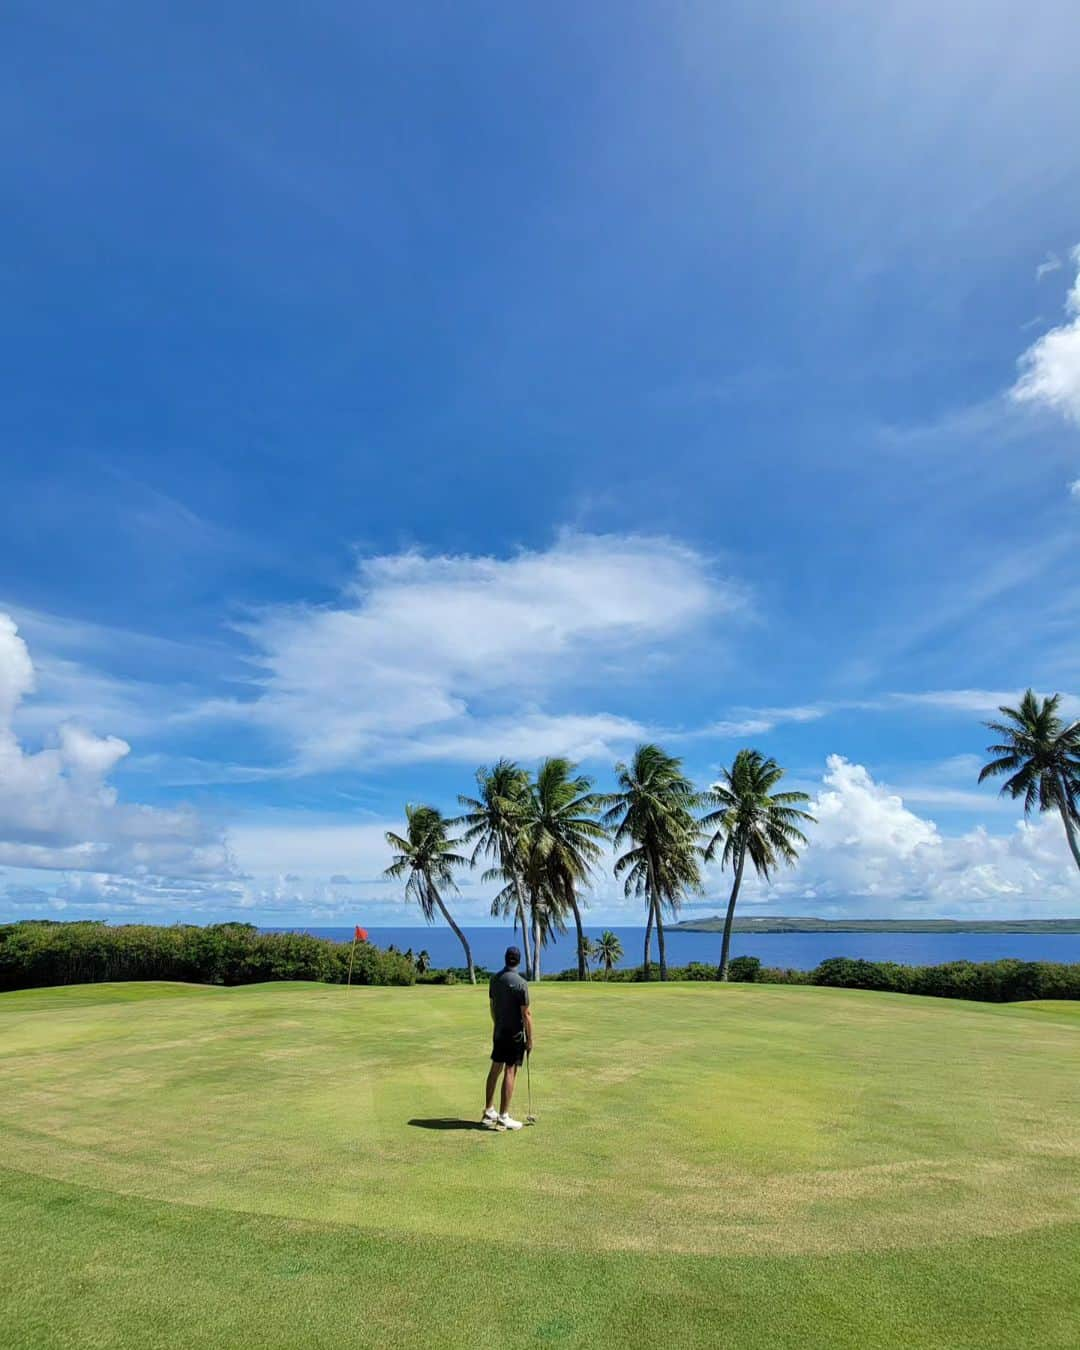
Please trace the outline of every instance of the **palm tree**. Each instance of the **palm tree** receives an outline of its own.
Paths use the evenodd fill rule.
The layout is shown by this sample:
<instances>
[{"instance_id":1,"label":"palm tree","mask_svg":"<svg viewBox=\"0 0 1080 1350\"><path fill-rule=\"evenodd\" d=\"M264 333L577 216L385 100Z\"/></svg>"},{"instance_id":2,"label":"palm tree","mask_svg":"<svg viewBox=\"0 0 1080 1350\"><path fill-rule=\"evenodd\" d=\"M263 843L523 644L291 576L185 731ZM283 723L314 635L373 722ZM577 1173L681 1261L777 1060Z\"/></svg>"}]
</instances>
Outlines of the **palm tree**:
<instances>
[{"instance_id":1,"label":"palm tree","mask_svg":"<svg viewBox=\"0 0 1080 1350\"><path fill-rule=\"evenodd\" d=\"M759 877L767 879L780 862L794 863L798 856L798 845L808 842L798 825L815 819L801 807L811 799L803 792L771 792L785 772L779 765L756 750L745 749L738 752L731 768L723 770L723 780L712 787L708 797L719 808L702 819L702 826L716 828L705 851L706 861L712 861L719 845L723 844L722 865L734 864L734 878L723 931L719 979L727 980L732 925L746 860L748 855Z\"/></svg>"},{"instance_id":2,"label":"palm tree","mask_svg":"<svg viewBox=\"0 0 1080 1350\"><path fill-rule=\"evenodd\" d=\"M606 979L612 969L622 959L623 951L620 940L616 934L610 930L604 930L595 944L596 957L603 965Z\"/></svg>"},{"instance_id":3,"label":"palm tree","mask_svg":"<svg viewBox=\"0 0 1080 1350\"><path fill-rule=\"evenodd\" d=\"M606 839L608 833L596 818L603 800L592 791L592 778L576 773L576 766L563 757L552 757L542 761L531 789L526 834L528 854L527 872L533 904L535 970L539 968L540 929L545 909L556 921L567 909L573 916L577 934L577 955L578 979L586 979L586 949L577 889L591 878L591 864L601 857L600 841Z\"/></svg>"},{"instance_id":4,"label":"palm tree","mask_svg":"<svg viewBox=\"0 0 1080 1350\"><path fill-rule=\"evenodd\" d=\"M405 838L391 831L386 832L387 843L397 851L391 864L383 874L392 878L408 877L405 895L418 903L427 922L433 922L436 909L440 912L461 943L464 949L470 982L475 984L475 971L469 943L447 909L440 893L440 887L458 891L452 875L455 867L468 866L468 860L452 851L458 841L448 838L448 821L434 807L406 805L407 828Z\"/></svg>"},{"instance_id":5,"label":"palm tree","mask_svg":"<svg viewBox=\"0 0 1080 1350\"><path fill-rule=\"evenodd\" d=\"M533 967L532 979L541 978L541 953L555 934L565 932L565 900L551 890L551 880L538 860L531 853L526 856L525 886L532 944ZM493 902L493 912L508 914L513 901L508 887Z\"/></svg>"},{"instance_id":6,"label":"palm tree","mask_svg":"<svg viewBox=\"0 0 1080 1350\"><path fill-rule=\"evenodd\" d=\"M1004 774L1010 775L1000 791L1015 799L1023 796L1025 815L1037 805L1040 812L1056 809L1060 813L1071 853L1076 864L1080 869L1080 848L1075 830L1080 821L1077 803L1080 792L1080 720L1065 725L1058 713L1061 697L1058 693L1041 700L1029 687L1017 708L1002 705L999 709L1008 722L987 722L986 726L1001 737L1001 743L989 746L986 751L996 757L980 770L978 781Z\"/></svg>"},{"instance_id":7,"label":"palm tree","mask_svg":"<svg viewBox=\"0 0 1080 1350\"><path fill-rule=\"evenodd\" d=\"M639 745L630 765L615 765L620 791L604 799L608 809L601 822L613 830L616 847L628 843L633 845L615 861L616 876L625 876L624 894L646 896L647 920L643 967L647 978L651 962L651 936L654 923L657 931L661 979L668 977L662 912L665 907L676 913L685 891L701 889L698 844L699 826L692 813L701 798L682 770L681 761L654 744Z\"/></svg>"},{"instance_id":8,"label":"palm tree","mask_svg":"<svg viewBox=\"0 0 1080 1350\"><path fill-rule=\"evenodd\" d=\"M492 905L493 914L513 914L515 930L520 926L525 967L528 977L532 979L532 966L523 875L526 863L525 840L530 788L528 774L511 760L499 759L492 768L482 767L476 771L478 797L459 796L459 801L467 812L452 824L463 824L465 829L461 842L474 844L471 861L474 866L480 856L487 856L496 864L484 874L485 882L499 876L509 884Z\"/></svg>"}]
</instances>

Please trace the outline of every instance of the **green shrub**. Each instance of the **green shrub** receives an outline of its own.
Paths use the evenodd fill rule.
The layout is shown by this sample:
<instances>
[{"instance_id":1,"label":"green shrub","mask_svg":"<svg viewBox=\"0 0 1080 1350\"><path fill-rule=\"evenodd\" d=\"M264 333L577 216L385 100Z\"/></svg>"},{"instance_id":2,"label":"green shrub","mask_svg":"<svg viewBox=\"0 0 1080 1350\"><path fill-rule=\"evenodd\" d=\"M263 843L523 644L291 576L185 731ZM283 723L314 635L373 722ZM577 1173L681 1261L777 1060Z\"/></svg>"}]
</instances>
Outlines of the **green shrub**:
<instances>
[{"instance_id":1,"label":"green shrub","mask_svg":"<svg viewBox=\"0 0 1080 1350\"><path fill-rule=\"evenodd\" d=\"M716 966L699 962L690 962L683 970L681 978L691 981L711 981L717 978L718 970Z\"/></svg>"},{"instance_id":2,"label":"green shrub","mask_svg":"<svg viewBox=\"0 0 1080 1350\"><path fill-rule=\"evenodd\" d=\"M729 963L728 972L729 979L734 982L756 982L760 979L762 967L760 959L752 956L741 956L733 958Z\"/></svg>"},{"instance_id":3,"label":"green shrub","mask_svg":"<svg viewBox=\"0 0 1080 1350\"><path fill-rule=\"evenodd\" d=\"M808 985L813 983L813 972L791 968L762 967L755 981L759 983L802 985Z\"/></svg>"},{"instance_id":4,"label":"green shrub","mask_svg":"<svg viewBox=\"0 0 1080 1350\"><path fill-rule=\"evenodd\" d=\"M251 924L232 923L196 926L107 925L96 922L57 923L32 921L0 926L0 990L64 984L132 980L173 980L230 985L287 979L345 983L351 945L300 933L261 933ZM415 981L415 965L399 953L386 953L368 943L357 944L352 979L356 984L407 985Z\"/></svg>"},{"instance_id":5,"label":"green shrub","mask_svg":"<svg viewBox=\"0 0 1080 1350\"><path fill-rule=\"evenodd\" d=\"M811 982L817 985L881 990L930 996L996 1002L1010 1002L1037 999L1080 999L1080 966L1009 959L986 963L959 961L932 966L906 966L890 962L877 963L847 958L830 958L819 965L811 974Z\"/></svg>"},{"instance_id":6,"label":"green shrub","mask_svg":"<svg viewBox=\"0 0 1080 1350\"><path fill-rule=\"evenodd\" d=\"M986 963L959 961L933 966L908 966L893 962L874 962L848 957L828 958L811 971L764 967L756 956L740 956L730 961L729 977L732 981L776 984L828 986L997 1002L1008 1002L1038 999L1080 999L1080 964L1025 962L1013 959ZM653 963L647 976L641 966L613 970L609 976L594 976L600 983L657 982L660 977L658 964ZM716 967L695 961L684 967L668 967L669 981L716 979ZM571 981L577 978L575 968L545 978Z\"/></svg>"}]
</instances>

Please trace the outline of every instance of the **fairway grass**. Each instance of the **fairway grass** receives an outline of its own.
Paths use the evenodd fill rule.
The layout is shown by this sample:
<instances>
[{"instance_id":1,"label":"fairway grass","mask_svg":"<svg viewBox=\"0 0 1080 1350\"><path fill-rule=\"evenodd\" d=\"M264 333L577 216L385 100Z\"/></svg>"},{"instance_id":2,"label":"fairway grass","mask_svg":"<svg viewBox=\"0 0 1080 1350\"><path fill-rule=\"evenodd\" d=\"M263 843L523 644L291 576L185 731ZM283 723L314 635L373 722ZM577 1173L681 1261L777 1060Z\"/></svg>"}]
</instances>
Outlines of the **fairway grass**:
<instances>
[{"instance_id":1,"label":"fairway grass","mask_svg":"<svg viewBox=\"0 0 1080 1350\"><path fill-rule=\"evenodd\" d=\"M536 988L535 1129L500 1135L477 1128L489 1033L485 991L471 988L354 989L294 983L223 989L161 984L87 986L0 995L0 1343L14 1347L125 1347L628 1344L638 1346L1075 1347L1080 1316L1080 1021L1074 1004L988 1005L809 987L594 984ZM524 1077L514 1107L525 1113Z\"/></svg>"}]
</instances>

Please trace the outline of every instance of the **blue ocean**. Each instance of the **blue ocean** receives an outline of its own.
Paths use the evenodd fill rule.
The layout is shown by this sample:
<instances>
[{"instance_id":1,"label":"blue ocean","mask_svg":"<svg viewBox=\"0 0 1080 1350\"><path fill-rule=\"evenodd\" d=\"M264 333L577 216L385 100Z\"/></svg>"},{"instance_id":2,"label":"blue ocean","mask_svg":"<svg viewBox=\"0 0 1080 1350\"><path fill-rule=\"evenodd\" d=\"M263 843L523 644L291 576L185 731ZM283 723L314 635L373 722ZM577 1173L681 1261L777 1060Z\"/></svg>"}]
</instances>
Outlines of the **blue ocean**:
<instances>
[{"instance_id":1,"label":"blue ocean","mask_svg":"<svg viewBox=\"0 0 1080 1350\"><path fill-rule=\"evenodd\" d=\"M757 956L765 965L809 970L828 957L843 956L924 966L962 959L979 962L1005 958L1080 963L1080 934L890 933L733 934L732 954ZM368 928L370 941L381 947L393 945L400 950L428 951L433 966L464 965L461 945L445 925ZM721 939L718 933L668 932L667 957L670 965L684 965L692 961L717 964ZM479 926L464 928L477 966L499 969L506 945L518 941L510 927ZM568 932L543 951L543 972L551 974L573 966L576 960L574 932ZM622 966L641 964L645 927L608 927L619 936L624 952ZM353 938L351 927L308 927L291 929L346 942ZM586 927L587 936L597 938L604 928ZM653 959L657 956L654 936Z\"/></svg>"}]
</instances>

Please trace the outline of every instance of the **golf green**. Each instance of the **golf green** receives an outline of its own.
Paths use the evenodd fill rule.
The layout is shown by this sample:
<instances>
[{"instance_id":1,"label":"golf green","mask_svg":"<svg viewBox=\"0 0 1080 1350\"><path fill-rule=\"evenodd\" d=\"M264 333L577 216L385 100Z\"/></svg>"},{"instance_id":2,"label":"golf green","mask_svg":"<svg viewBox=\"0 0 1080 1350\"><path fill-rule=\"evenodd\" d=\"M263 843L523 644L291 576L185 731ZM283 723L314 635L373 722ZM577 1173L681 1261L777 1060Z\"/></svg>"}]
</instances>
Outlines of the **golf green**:
<instances>
[{"instance_id":1,"label":"golf green","mask_svg":"<svg viewBox=\"0 0 1080 1350\"><path fill-rule=\"evenodd\" d=\"M489 1035L485 990L463 986L375 990L289 983L232 989L143 984L76 987L0 995L0 1341L7 1347L247 1347L623 1345L770 1347L1075 1347L1080 1323L1080 1024L1075 1004L984 1005L831 989L707 984L631 985L595 983L535 989L534 1128L507 1135L477 1128ZM526 1112L524 1075L514 1108Z\"/></svg>"}]
</instances>

